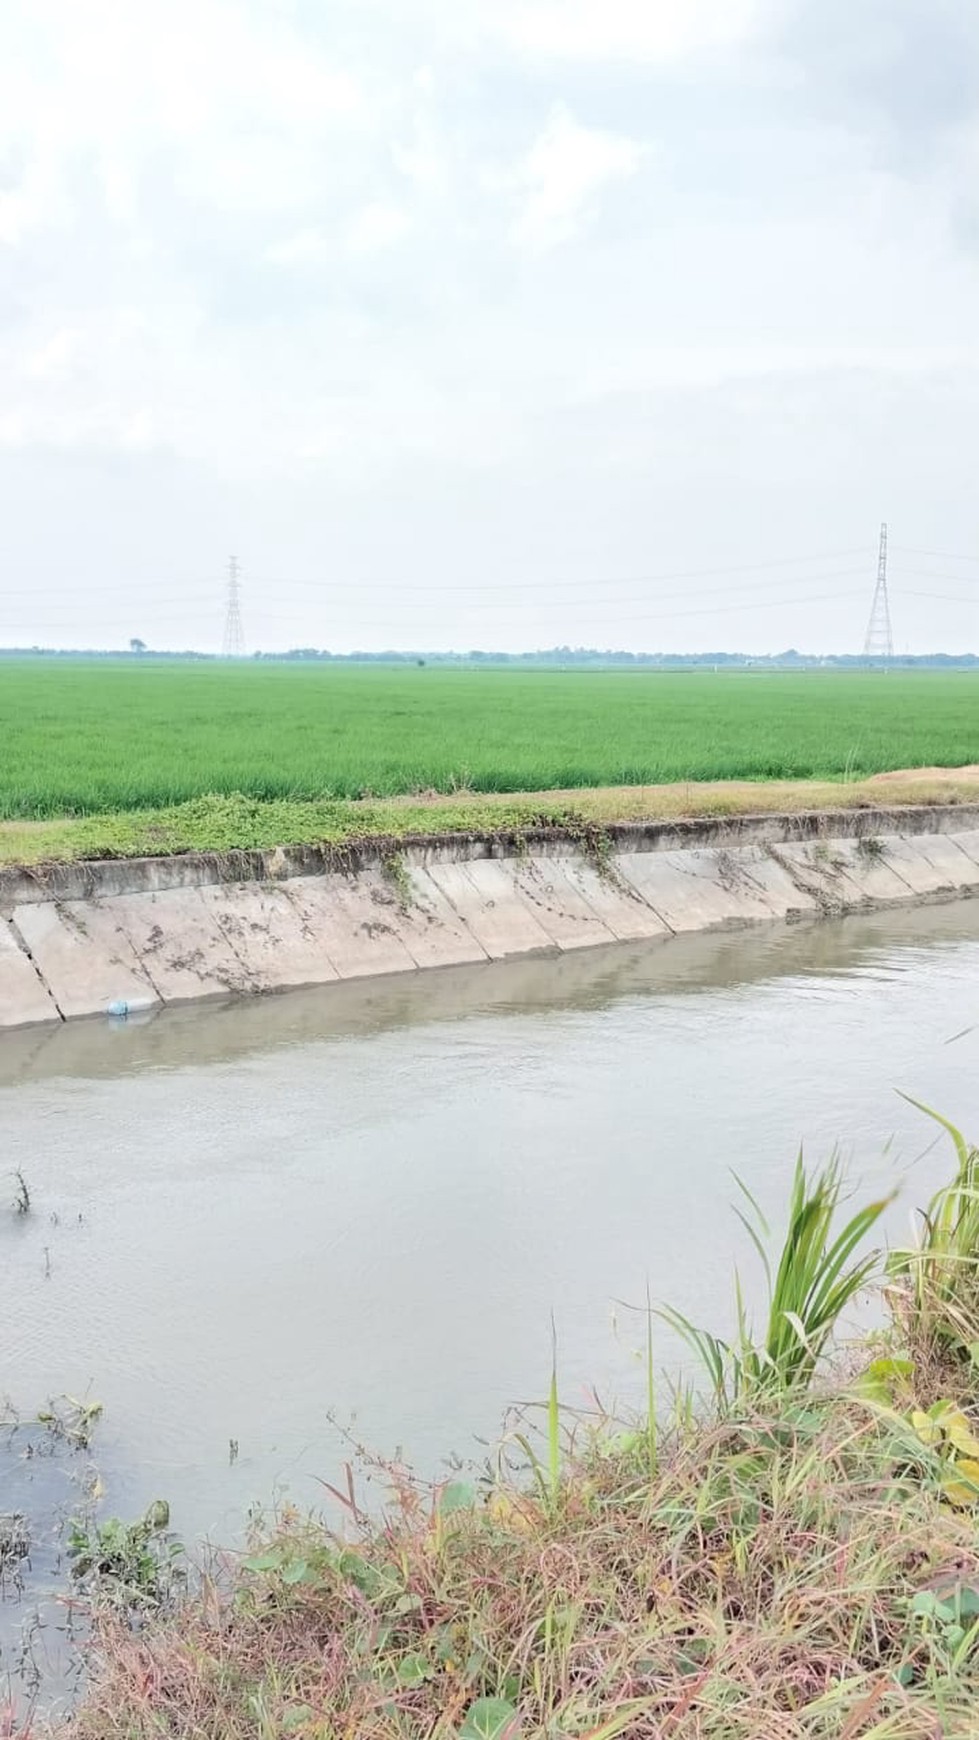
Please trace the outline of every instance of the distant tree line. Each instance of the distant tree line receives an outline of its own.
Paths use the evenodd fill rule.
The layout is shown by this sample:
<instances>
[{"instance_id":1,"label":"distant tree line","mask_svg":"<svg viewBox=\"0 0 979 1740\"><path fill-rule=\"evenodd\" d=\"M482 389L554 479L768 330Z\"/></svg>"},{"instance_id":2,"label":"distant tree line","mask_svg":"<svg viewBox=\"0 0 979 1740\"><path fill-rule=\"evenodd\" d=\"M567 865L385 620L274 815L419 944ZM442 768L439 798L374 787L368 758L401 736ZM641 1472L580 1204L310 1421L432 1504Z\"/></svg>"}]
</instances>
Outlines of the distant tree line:
<instances>
[{"instance_id":1,"label":"distant tree line","mask_svg":"<svg viewBox=\"0 0 979 1740\"><path fill-rule=\"evenodd\" d=\"M979 654L950 654L939 652L920 655L899 655L887 661L854 654L810 655L791 649L772 655L754 655L721 651L691 654L563 647L517 653L473 649L463 653L386 651L339 654L312 648L298 648L282 653L252 655L280 662L343 662L397 664L587 667L607 668L616 666L658 669L714 668L765 669L877 668L884 662L896 668L929 667L973 668L979 665Z\"/></svg>"},{"instance_id":2,"label":"distant tree line","mask_svg":"<svg viewBox=\"0 0 979 1740\"><path fill-rule=\"evenodd\" d=\"M466 652L398 651L336 653L306 646L284 652L256 653L236 662L369 664L406 666L563 668L708 669L720 668L748 670L823 669L920 668L973 669L979 667L978 654L935 653L897 656L887 661L856 654L808 655L793 649L771 655L753 655L721 651L691 654L655 652L563 647L516 653L475 649ZM141 659L206 662L230 662L217 655L191 650L155 650L135 636L125 648L56 649L37 646L0 649L0 658Z\"/></svg>"}]
</instances>

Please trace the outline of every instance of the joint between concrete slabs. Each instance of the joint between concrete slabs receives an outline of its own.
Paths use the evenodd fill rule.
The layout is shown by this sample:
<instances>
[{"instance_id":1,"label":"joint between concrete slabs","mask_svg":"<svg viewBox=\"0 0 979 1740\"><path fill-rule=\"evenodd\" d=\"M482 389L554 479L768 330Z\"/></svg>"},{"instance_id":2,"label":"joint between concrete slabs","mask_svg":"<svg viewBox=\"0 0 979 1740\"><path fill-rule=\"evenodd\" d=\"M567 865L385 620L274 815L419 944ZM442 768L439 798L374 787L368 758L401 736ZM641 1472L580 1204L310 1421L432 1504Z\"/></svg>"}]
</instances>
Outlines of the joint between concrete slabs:
<instances>
[{"instance_id":1,"label":"joint between concrete slabs","mask_svg":"<svg viewBox=\"0 0 979 1740\"><path fill-rule=\"evenodd\" d=\"M11 930L16 938L20 948L30 965L41 987L49 998L60 1022L66 1021L66 1016L60 1006L52 988L35 958L29 945L22 934L16 922L16 916L9 920Z\"/></svg>"}]
</instances>

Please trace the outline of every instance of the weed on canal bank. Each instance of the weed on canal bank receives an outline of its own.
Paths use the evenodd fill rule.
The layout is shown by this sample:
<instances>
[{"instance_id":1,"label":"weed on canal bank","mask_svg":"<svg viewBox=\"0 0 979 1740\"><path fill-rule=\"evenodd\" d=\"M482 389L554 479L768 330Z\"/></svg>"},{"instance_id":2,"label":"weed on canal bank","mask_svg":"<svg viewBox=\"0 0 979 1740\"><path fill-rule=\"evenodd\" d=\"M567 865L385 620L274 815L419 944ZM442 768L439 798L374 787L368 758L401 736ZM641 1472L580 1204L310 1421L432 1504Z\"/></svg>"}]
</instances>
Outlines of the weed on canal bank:
<instances>
[{"instance_id":1,"label":"weed on canal bank","mask_svg":"<svg viewBox=\"0 0 979 1740\"><path fill-rule=\"evenodd\" d=\"M397 1467L385 1468L386 1502L368 1507L350 1472L341 1530L287 1511L244 1558L136 1626L115 1601L96 1608L90 1687L69 1732L76 1740L279 1740L613 1740L923 1740L976 1735L979 1704L979 1297L975 1283L977 1154L956 1134L957 1174L927 1209L915 1249L885 1262L864 1247L881 1205L861 1210L838 1228L839 1174L795 1175L786 1240L770 1275L768 1319L757 1336L738 1300L737 1334L730 1344L686 1326L712 1380L708 1412L682 1389L663 1424L571 1420L553 1384L540 1435L515 1434L482 1480L425 1486ZM842 1375L818 1359L841 1310L867 1282L880 1286L893 1318ZM764 1253L763 1231L752 1211L748 1228Z\"/></svg>"},{"instance_id":2,"label":"weed on canal bank","mask_svg":"<svg viewBox=\"0 0 979 1740\"><path fill-rule=\"evenodd\" d=\"M607 857L608 829L616 824L730 818L746 815L791 815L809 811L847 812L872 810L879 807L973 805L979 792L975 767L949 771L925 770L856 781L820 779L686 782L670 785L528 791L506 795L460 791L444 796L434 792L361 800L281 798L261 799L238 792L208 794L160 807L0 821L0 866L41 867L56 863L313 846L326 847L337 853L373 844L394 851L431 836L491 839L516 854L539 829L556 830L598 862ZM863 852L874 857L880 842L875 840Z\"/></svg>"}]
</instances>

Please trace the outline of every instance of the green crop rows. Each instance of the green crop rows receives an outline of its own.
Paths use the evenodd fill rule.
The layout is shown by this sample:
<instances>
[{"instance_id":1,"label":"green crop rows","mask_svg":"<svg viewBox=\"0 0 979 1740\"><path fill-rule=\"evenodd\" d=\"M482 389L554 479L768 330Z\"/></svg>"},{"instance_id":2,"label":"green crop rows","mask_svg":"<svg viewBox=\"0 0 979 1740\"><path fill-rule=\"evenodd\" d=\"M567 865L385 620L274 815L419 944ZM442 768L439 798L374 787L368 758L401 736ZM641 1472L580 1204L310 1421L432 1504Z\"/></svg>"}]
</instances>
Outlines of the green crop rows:
<instances>
[{"instance_id":1,"label":"green crop rows","mask_svg":"<svg viewBox=\"0 0 979 1740\"><path fill-rule=\"evenodd\" d=\"M165 805L205 794L238 792L254 798L381 796L430 790L526 791L711 779L853 777L894 768L979 762L979 676L939 672L790 673L530 672L505 670L112 661L0 660L0 818L52 817Z\"/></svg>"}]
</instances>

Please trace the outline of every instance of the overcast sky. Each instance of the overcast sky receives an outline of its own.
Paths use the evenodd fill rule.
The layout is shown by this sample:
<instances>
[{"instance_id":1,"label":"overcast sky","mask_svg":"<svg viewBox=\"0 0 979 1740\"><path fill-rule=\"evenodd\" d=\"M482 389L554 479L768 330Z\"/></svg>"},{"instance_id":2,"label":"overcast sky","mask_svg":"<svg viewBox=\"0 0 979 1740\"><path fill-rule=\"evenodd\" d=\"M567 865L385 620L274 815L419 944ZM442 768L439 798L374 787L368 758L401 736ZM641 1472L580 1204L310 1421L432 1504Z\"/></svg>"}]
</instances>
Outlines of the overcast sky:
<instances>
[{"instance_id":1,"label":"overcast sky","mask_svg":"<svg viewBox=\"0 0 979 1740\"><path fill-rule=\"evenodd\" d=\"M0 644L220 646L226 557L240 558L247 648L524 648L565 643L645 649L860 650L872 596L879 521L891 522L894 636L898 650L979 649L979 7L974 0L173 0L3 0L0 44Z\"/></svg>"}]
</instances>

